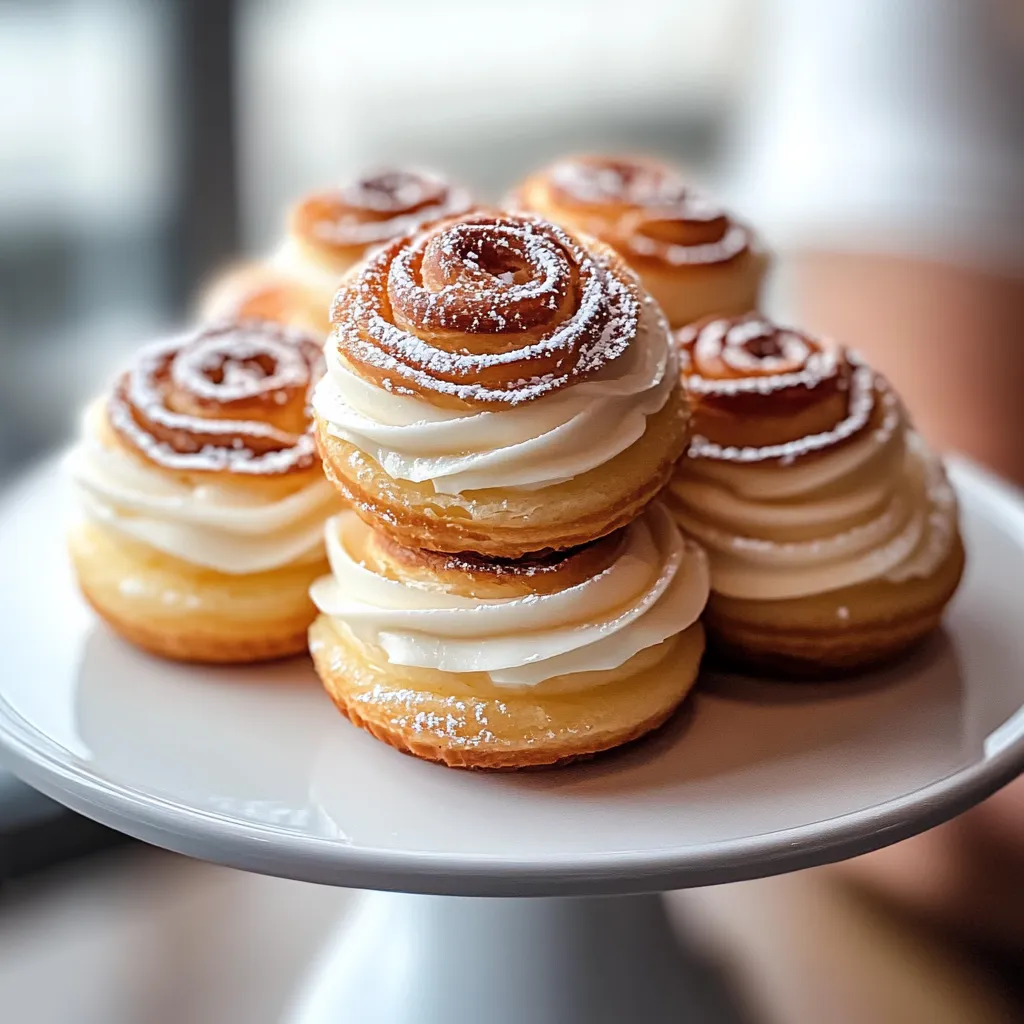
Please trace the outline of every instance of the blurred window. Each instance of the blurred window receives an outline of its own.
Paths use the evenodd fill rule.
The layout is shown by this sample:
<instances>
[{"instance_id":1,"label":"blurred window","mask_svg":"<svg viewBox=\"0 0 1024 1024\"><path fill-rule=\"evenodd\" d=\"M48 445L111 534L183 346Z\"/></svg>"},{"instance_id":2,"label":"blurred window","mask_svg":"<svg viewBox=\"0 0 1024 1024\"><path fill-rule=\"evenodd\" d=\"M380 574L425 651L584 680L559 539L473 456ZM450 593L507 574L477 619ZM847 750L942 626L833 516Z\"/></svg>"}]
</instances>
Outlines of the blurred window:
<instances>
[{"instance_id":1,"label":"blurred window","mask_svg":"<svg viewBox=\"0 0 1024 1024\"><path fill-rule=\"evenodd\" d=\"M327 0L266 0L245 5L240 12L239 125L243 225L249 245L267 245L279 230L282 206L305 189L341 178L369 164L410 161L444 169L493 198L529 170L565 151L618 148L652 151L682 159L704 170L714 162L722 124L734 98L742 41L738 14L748 6L743 0L615 0L522 0L513 7L462 0L381 0L375 3L340 4Z\"/></svg>"},{"instance_id":2,"label":"blurred window","mask_svg":"<svg viewBox=\"0 0 1024 1024\"><path fill-rule=\"evenodd\" d=\"M167 316L167 227L171 216L172 116L168 92L167 18L162 5L118 0L0 4L0 58L6 102L0 106L0 316L0 472L64 435L81 400L80 381L94 383L114 352L143 327Z\"/></svg>"}]
</instances>

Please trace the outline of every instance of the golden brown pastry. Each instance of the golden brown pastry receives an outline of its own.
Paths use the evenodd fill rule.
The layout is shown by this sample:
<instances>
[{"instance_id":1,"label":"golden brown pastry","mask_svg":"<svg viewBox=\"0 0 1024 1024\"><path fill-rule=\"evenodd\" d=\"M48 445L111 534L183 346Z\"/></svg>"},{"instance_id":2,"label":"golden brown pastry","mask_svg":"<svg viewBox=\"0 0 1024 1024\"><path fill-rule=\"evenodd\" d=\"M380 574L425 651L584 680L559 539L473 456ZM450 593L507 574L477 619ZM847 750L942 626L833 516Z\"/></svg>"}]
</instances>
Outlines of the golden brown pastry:
<instances>
[{"instance_id":1,"label":"golden brown pastry","mask_svg":"<svg viewBox=\"0 0 1024 1024\"><path fill-rule=\"evenodd\" d=\"M198 318L206 323L257 321L267 321L302 330L316 337L325 338L330 330L330 302L325 300L323 292L283 272L269 263L251 262L232 267L217 276L201 298L198 310Z\"/></svg>"},{"instance_id":2,"label":"golden brown pastry","mask_svg":"<svg viewBox=\"0 0 1024 1024\"><path fill-rule=\"evenodd\" d=\"M389 169L367 174L337 188L312 194L299 201L290 212L286 240L270 261L276 269L305 283L318 292L328 310L343 275L378 247L396 238L413 233L439 220L464 213L474 206L469 192L430 172L408 169Z\"/></svg>"},{"instance_id":3,"label":"golden brown pastry","mask_svg":"<svg viewBox=\"0 0 1024 1024\"><path fill-rule=\"evenodd\" d=\"M291 209L285 240L267 259L232 267L215 279L201 300L198 316L205 321L263 319L299 327L325 337L330 329L330 307L342 276L373 249L394 238L417 230L434 221L463 213L473 205L469 192L428 171L395 168L371 172L343 185L306 196Z\"/></svg>"},{"instance_id":4,"label":"golden brown pastry","mask_svg":"<svg viewBox=\"0 0 1024 1024\"><path fill-rule=\"evenodd\" d=\"M107 397L88 410L83 439L70 457L70 467L85 517L70 536L71 555L82 591L100 615L124 637L157 654L192 661L246 662L296 653L305 649L305 632L315 613L308 596L308 585L325 570L323 522L340 507L335 493L323 477L311 429L310 394L323 363L318 341L270 323L245 323L208 328L145 348Z\"/></svg>"},{"instance_id":5,"label":"golden brown pastry","mask_svg":"<svg viewBox=\"0 0 1024 1024\"><path fill-rule=\"evenodd\" d=\"M687 442L688 412L663 316L619 257L602 244L583 241L533 216L477 214L441 223L383 248L347 279L333 307L335 329L326 346L327 371L314 396L320 448L328 476L365 519L407 545L446 551L472 550L492 557L511 558L546 549L566 549L598 538L630 522L663 487Z\"/></svg>"},{"instance_id":6,"label":"golden brown pastry","mask_svg":"<svg viewBox=\"0 0 1024 1024\"><path fill-rule=\"evenodd\" d=\"M575 231L594 236L614 247L639 275L645 287L660 304L672 326L679 327L710 314L738 314L757 307L760 284L767 266L767 258L749 229L686 184L675 169L654 160L617 157L583 156L563 159L527 178L510 199L511 206L534 211Z\"/></svg>"},{"instance_id":7,"label":"golden brown pastry","mask_svg":"<svg viewBox=\"0 0 1024 1024\"><path fill-rule=\"evenodd\" d=\"M662 723L676 709L695 681L704 644L698 619L708 593L707 561L701 549L684 539L665 508L656 503L626 529L573 551L511 561L471 555L447 555L402 547L348 510L331 521L326 532L332 574L315 583L311 595L322 613L310 630L310 645L317 670L336 705L353 722L399 750L454 767L508 769L560 764L632 741Z\"/></svg>"},{"instance_id":8,"label":"golden brown pastry","mask_svg":"<svg viewBox=\"0 0 1024 1024\"><path fill-rule=\"evenodd\" d=\"M712 594L704 620L712 641L732 659L750 665L801 675L849 670L883 661L911 646L936 626L959 581L965 557L958 530L956 501L941 464L910 426L901 403L886 381L846 349L822 345L798 331L776 327L758 314L728 319L711 319L679 331L680 365L694 411L694 438L667 493L680 525L707 549L711 562Z\"/></svg>"}]
</instances>

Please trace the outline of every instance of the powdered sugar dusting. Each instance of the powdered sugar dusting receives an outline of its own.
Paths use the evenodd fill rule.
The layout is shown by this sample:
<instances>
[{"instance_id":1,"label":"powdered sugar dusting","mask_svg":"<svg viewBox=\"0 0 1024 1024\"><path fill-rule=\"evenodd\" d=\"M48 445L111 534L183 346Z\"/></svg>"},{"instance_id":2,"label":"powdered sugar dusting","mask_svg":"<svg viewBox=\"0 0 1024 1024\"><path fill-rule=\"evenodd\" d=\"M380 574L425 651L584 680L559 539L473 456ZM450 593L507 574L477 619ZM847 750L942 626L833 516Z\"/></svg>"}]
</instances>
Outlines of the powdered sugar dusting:
<instances>
[{"instance_id":1,"label":"powdered sugar dusting","mask_svg":"<svg viewBox=\"0 0 1024 1024\"><path fill-rule=\"evenodd\" d=\"M175 471L200 472L228 471L249 475L277 475L313 465L317 454L310 426L299 434L251 417L254 405L278 410L297 402L310 423L308 408L313 386L321 373L322 355L317 341L299 332L266 322L221 324L150 346L140 353L133 368L121 378L107 404L108 419L114 431L151 461ZM227 414L237 404L250 416L235 419Z\"/></svg>"},{"instance_id":2,"label":"powdered sugar dusting","mask_svg":"<svg viewBox=\"0 0 1024 1024\"><path fill-rule=\"evenodd\" d=\"M615 160L585 158L560 160L548 172L549 181L558 189L581 202L591 204L625 204L630 206L686 209L692 219L711 220L722 213L713 203L690 192L680 177L668 168L653 164Z\"/></svg>"},{"instance_id":3,"label":"powdered sugar dusting","mask_svg":"<svg viewBox=\"0 0 1024 1024\"><path fill-rule=\"evenodd\" d=\"M415 232L428 223L463 213L472 207L472 199L467 190L452 185L440 176L425 170L390 169L370 173L338 190L330 204L322 197L315 197L314 201L323 202L331 211L331 215L314 219L310 227L314 238L333 246L343 247L372 245Z\"/></svg>"},{"instance_id":4,"label":"powdered sugar dusting","mask_svg":"<svg viewBox=\"0 0 1024 1024\"><path fill-rule=\"evenodd\" d=\"M198 337L190 344L179 349L170 366L170 376L174 385L198 397L223 404L246 400L264 394L272 393L275 398L287 398L287 392L309 387L310 366L302 347L287 336L277 337L265 331L239 324L229 334L213 333Z\"/></svg>"},{"instance_id":5,"label":"powdered sugar dusting","mask_svg":"<svg viewBox=\"0 0 1024 1024\"><path fill-rule=\"evenodd\" d=\"M692 440L688 455L692 458L747 463L778 459L787 464L805 455L837 445L865 429L875 413L876 397L880 394L884 412L877 430L882 444L899 426L900 409L897 397L875 373L852 353L821 345L799 332L779 328L760 317L753 315L737 319L718 319L687 327L676 334L685 386L692 394L716 398L755 394L765 396L800 389L813 390L826 381L835 386L833 393L847 389L846 414L831 429L783 443L759 446L723 446L697 434Z\"/></svg>"},{"instance_id":6,"label":"powdered sugar dusting","mask_svg":"<svg viewBox=\"0 0 1024 1024\"><path fill-rule=\"evenodd\" d=\"M799 332L779 328L754 314L738 320L720 319L684 328L675 335L680 347L681 366L688 390L696 394L729 395L744 393L768 394L796 387L814 388L823 381L834 378L839 370L835 349L821 347ZM739 374L735 376L720 376L723 372Z\"/></svg>"},{"instance_id":7,"label":"powdered sugar dusting","mask_svg":"<svg viewBox=\"0 0 1024 1024\"><path fill-rule=\"evenodd\" d=\"M358 281L340 296L334 312L337 342L351 362L375 368L391 389L451 395L468 402L515 404L529 401L590 374L623 355L636 334L641 306L635 286L626 276L617 274L606 259L593 257L565 232L539 219L524 217L479 217L447 225L384 250L371 260Z\"/></svg>"},{"instance_id":8,"label":"powdered sugar dusting","mask_svg":"<svg viewBox=\"0 0 1024 1024\"><path fill-rule=\"evenodd\" d=\"M488 726L488 708L491 704L502 714L508 709L502 701L488 701L472 696L460 697L453 695L441 697L413 689L376 684L370 689L358 693L354 699L361 704L387 708L391 717L389 721L393 727L433 736L455 747L474 748L493 742L496 738ZM423 711L421 706L426 700L440 710Z\"/></svg>"},{"instance_id":9,"label":"powdered sugar dusting","mask_svg":"<svg viewBox=\"0 0 1024 1024\"><path fill-rule=\"evenodd\" d=\"M647 259L658 259L674 266L714 264L731 260L749 248L751 239L748 229L732 220L714 201L690 187L672 168L653 162L587 158L558 161L546 174L546 185L557 203L587 207L586 213L594 217L593 231L621 249Z\"/></svg>"}]
</instances>

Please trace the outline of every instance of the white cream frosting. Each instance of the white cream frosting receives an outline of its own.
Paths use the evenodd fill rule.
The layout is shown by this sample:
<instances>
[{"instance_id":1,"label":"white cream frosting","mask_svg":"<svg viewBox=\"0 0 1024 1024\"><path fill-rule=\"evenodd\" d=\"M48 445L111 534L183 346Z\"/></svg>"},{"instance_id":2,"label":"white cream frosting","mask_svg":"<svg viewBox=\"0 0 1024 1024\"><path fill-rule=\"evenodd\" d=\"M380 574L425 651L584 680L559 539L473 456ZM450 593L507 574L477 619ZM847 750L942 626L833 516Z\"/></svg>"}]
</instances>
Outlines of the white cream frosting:
<instances>
[{"instance_id":1,"label":"white cream frosting","mask_svg":"<svg viewBox=\"0 0 1024 1024\"><path fill-rule=\"evenodd\" d=\"M317 608L363 643L382 648L390 663L457 673L486 673L496 686L525 687L574 676L580 686L612 681L616 670L628 665L629 675L666 655L664 643L696 622L707 600L709 585L706 557L696 545L684 539L664 506L655 504L625 530L613 563L586 581L555 592L499 599L469 597L385 578L369 569L359 558L370 529L351 511L344 512L327 523L327 545L332 574L315 582L310 593Z\"/></svg>"},{"instance_id":2,"label":"white cream frosting","mask_svg":"<svg viewBox=\"0 0 1024 1024\"><path fill-rule=\"evenodd\" d=\"M628 353L592 378L519 406L493 411L459 411L440 408L418 398L393 393L366 382L345 365L332 338L325 345L327 371L315 390L313 406L330 434L348 442L375 460L391 478L432 484L436 493L455 494L495 487L535 490L561 483L610 461L644 435L647 419L663 407L677 378L676 359L659 316L644 320Z\"/></svg>"},{"instance_id":3,"label":"white cream frosting","mask_svg":"<svg viewBox=\"0 0 1024 1024\"><path fill-rule=\"evenodd\" d=\"M678 523L705 547L711 560L712 589L724 595L743 599L782 600L828 592L875 579L898 581L934 574L951 550L957 531L957 504L940 460L928 450L920 436L907 428L901 417L893 430L871 430L830 452L782 465L777 462L759 464L709 458L687 458L670 486Z\"/></svg>"},{"instance_id":4,"label":"white cream frosting","mask_svg":"<svg viewBox=\"0 0 1024 1024\"><path fill-rule=\"evenodd\" d=\"M69 456L69 467L85 514L102 525L183 561L233 575L249 574L323 558L323 523L338 505L334 490L322 477L284 498L268 502L250 488L233 487L227 483L189 483L185 477L150 467L127 453L104 442L102 426L103 410L98 404L86 416L83 438Z\"/></svg>"}]
</instances>

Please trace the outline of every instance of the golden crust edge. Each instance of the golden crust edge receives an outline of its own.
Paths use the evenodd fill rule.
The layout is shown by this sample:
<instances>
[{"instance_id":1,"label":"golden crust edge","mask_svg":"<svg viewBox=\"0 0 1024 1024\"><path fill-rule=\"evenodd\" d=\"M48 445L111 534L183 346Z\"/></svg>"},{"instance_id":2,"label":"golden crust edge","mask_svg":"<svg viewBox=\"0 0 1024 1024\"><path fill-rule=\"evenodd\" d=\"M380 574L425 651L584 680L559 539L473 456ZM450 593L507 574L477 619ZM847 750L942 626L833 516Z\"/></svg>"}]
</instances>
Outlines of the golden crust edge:
<instances>
[{"instance_id":1,"label":"golden crust edge","mask_svg":"<svg viewBox=\"0 0 1024 1024\"><path fill-rule=\"evenodd\" d=\"M202 630L162 628L114 613L80 581L79 586L83 596L94 611L118 636L146 652L174 661L205 664L247 664L274 660L307 653L307 625L292 618L282 622L278 631L269 631L265 621L250 635L240 638L237 630L221 631L208 627L212 620L207 617Z\"/></svg>"},{"instance_id":2,"label":"golden crust edge","mask_svg":"<svg viewBox=\"0 0 1024 1024\"><path fill-rule=\"evenodd\" d=\"M690 695L700 676L700 656L694 666L691 677L673 700L639 722L634 722L615 733L602 733L601 741L591 746L580 742L575 749L563 746L557 750L535 747L518 751L482 751L478 748L452 747L432 739L425 733L412 734L398 727L388 728L377 720L361 713L356 702L346 698L342 681L330 664L331 628L322 615L309 628L309 648L317 673L326 692L340 713L354 725L399 752L448 767L467 770L510 771L557 768L576 761L589 759L639 740L663 725L674 716ZM696 622L690 629L701 627ZM703 637L699 640L703 651Z\"/></svg>"},{"instance_id":3,"label":"golden crust edge","mask_svg":"<svg viewBox=\"0 0 1024 1024\"><path fill-rule=\"evenodd\" d=\"M521 526L504 527L482 520L467 530L457 518L429 518L411 511L410 506L397 507L392 504L381 504L354 483L336 464L340 462L338 446L344 443L327 435L323 423L317 422L317 440L325 475L364 522L405 546L427 548L440 552L456 553L471 551L488 557L512 559L551 550L565 550L595 541L629 524L666 488L688 443L688 431L684 433L677 452L672 450L661 461L656 472L647 478L642 486L584 519L564 521L545 530L531 530Z\"/></svg>"},{"instance_id":4,"label":"golden crust edge","mask_svg":"<svg viewBox=\"0 0 1024 1024\"><path fill-rule=\"evenodd\" d=\"M945 610L960 585L967 560L962 540L960 536L947 559L934 575L937 579L944 574L950 561L954 564L948 582L938 590L932 600L910 613L835 631L801 627L798 623L791 628L763 627L716 613L713 596L703 615L710 650L716 659L757 673L776 672L799 678L821 675L835 677L884 666L909 653L940 627Z\"/></svg>"}]
</instances>

